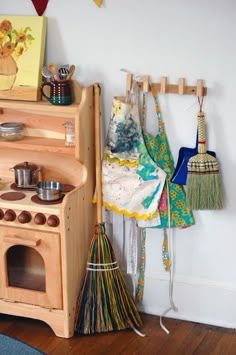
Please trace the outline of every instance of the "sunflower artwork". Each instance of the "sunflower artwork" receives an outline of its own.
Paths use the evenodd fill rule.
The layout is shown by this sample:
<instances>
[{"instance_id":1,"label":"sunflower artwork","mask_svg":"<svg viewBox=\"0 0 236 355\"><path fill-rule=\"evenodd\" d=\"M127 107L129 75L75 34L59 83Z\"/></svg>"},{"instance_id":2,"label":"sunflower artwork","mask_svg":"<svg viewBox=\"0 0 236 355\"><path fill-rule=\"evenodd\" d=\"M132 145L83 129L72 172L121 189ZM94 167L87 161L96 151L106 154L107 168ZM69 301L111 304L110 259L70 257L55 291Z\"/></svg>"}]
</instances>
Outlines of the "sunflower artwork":
<instances>
[{"instance_id":1,"label":"sunflower artwork","mask_svg":"<svg viewBox=\"0 0 236 355\"><path fill-rule=\"evenodd\" d=\"M41 84L41 69L43 65L46 33L46 18L42 16L0 16L0 99L7 99L28 100L37 101L38 97L38 89Z\"/></svg>"}]
</instances>

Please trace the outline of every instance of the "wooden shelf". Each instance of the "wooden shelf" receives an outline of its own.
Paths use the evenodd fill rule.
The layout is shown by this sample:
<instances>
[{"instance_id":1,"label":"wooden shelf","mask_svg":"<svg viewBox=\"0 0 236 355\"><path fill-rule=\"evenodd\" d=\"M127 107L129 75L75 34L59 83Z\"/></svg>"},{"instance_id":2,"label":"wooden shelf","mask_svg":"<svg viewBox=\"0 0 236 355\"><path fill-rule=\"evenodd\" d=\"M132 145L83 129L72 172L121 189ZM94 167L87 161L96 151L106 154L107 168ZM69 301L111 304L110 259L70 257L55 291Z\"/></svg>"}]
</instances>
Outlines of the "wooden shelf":
<instances>
[{"instance_id":1,"label":"wooden shelf","mask_svg":"<svg viewBox=\"0 0 236 355\"><path fill-rule=\"evenodd\" d=\"M75 148L73 147L67 147L66 148L64 139L45 138L43 137L31 137L27 136L23 139L18 141L0 141L0 148L9 148L22 150L42 152L61 153L65 154L74 155L75 153Z\"/></svg>"},{"instance_id":2,"label":"wooden shelf","mask_svg":"<svg viewBox=\"0 0 236 355\"><path fill-rule=\"evenodd\" d=\"M76 103L69 105L61 106L57 105L53 105L47 101L30 102L10 100L0 100L0 110L5 108L12 109L25 112L35 112L54 116L55 115L61 117L75 117L76 113L78 113L78 104Z\"/></svg>"}]
</instances>

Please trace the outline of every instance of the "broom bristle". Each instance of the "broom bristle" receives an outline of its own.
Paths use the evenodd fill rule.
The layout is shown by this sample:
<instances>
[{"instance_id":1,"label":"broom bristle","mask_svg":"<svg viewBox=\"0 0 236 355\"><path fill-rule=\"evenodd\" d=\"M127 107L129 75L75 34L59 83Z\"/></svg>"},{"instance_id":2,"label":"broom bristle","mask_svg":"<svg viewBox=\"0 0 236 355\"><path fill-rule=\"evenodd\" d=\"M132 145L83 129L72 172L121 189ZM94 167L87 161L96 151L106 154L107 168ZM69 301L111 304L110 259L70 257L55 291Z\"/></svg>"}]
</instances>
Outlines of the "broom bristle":
<instances>
[{"instance_id":1,"label":"broom bristle","mask_svg":"<svg viewBox=\"0 0 236 355\"><path fill-rule=\"evenodd\" d=\"M128 290L120 270L115 259L114 251L106 234L104 226L101 224L96 226L94 235L91 241L86 273L84 283L78 302L78 311L75 331L80 334L89 334L105 332L130 328L135 328L141 325L142 322L135 303Z\"/></svg>"},{"instance_id":2,"label":"broom bristle","mask_svg":"<svg viewBox=\"0 0 236 355\"><path fill-rule=\"evenodd\" d=\"M195 210L219 209L223 208L223 196L220 176L219 171L219 165L215 157L208 154L198 154L193 157L189 159L188 165L187 188L186 195L189 208Z\"/></svg>"}]
</instances>

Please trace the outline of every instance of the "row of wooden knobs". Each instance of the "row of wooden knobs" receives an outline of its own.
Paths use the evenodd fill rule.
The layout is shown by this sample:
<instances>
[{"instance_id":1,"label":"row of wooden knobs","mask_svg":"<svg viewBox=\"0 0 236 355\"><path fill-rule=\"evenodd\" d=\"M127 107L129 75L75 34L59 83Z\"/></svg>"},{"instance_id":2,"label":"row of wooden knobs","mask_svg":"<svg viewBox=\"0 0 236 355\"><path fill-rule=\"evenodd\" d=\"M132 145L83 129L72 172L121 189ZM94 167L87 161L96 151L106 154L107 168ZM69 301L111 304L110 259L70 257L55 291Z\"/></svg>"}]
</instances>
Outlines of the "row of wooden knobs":
<instances>
[{"instance_id":1,"label":"row of wooden knobs","mask_svg":"<svg viewBox=\"0 0 236 355\"><path fill-rule=\"evenodd\" d=\"M17 218L15 211L10 209L6 210L4 214L4 211L0 209L0 219L3 219L8 222L16 220L16 216L19 223L23 224L28 223L32 220L32 216L30 212L26 211L22 211ZM59 218L55 215L50 215L47 219L46 216L42 213L37 213L34 217L34 223L38 225L44 225L46 222L48 226L52 227L56 227L58 226L60 222Z\"/></svg>"}]
</instances>

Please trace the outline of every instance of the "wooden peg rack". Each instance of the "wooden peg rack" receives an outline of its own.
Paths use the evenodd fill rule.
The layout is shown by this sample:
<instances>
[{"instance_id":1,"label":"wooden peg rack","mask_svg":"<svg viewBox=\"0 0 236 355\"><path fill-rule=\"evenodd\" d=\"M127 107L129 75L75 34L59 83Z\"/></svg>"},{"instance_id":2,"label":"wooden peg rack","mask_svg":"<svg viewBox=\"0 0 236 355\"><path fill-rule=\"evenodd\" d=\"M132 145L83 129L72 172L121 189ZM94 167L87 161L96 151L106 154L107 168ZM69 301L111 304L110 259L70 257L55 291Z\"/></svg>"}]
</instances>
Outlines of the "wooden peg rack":
<instances>
[{"instance_id":1,"label":"wooden peg rack","mask_svg":"<svg viewBox=\"0 0 236 355\"><path fill-rule=\"evenodd\" d=\"M197 82L196 86L187 86L184 78L180 78L178 82L178 84L169 84L167 81L167 77L162 76L164 77L161 77L160 83L153 83L151 84L155 86L156 90L162 94L171 93L182 95L187 95L206 96L207 92L207 88L203 86L203 80L197 80ZM144 76L142 81L136 81L140 91L146 92L150 91L150 87L149 76L147 75L145 76ZM128 73L127 76L126 88L127 92L131 90L133 78L133 74Z\"/></svg>"}]
</instances>

